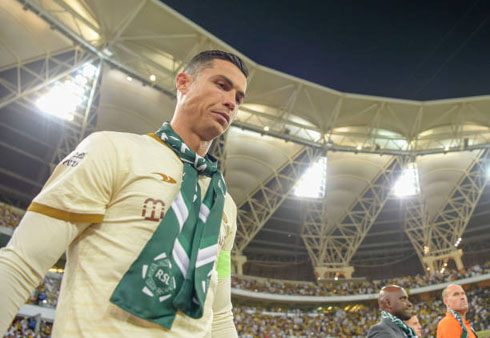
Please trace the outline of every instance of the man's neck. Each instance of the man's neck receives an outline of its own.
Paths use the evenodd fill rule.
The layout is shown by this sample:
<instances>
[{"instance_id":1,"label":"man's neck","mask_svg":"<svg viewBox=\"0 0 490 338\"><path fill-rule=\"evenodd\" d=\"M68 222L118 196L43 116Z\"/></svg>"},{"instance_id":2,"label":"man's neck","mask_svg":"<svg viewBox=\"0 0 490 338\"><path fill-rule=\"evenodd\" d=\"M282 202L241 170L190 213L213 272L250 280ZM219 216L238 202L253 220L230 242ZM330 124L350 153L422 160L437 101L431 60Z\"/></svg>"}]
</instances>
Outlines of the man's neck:
<instances>
[{"instance_id":1,"label":"man's neck","mask_svg":"<svg viewBox=\"0 0 490 338\"><path fill-rule=\"evenodd\" d=\"M452 310L455 312L459 314L464 321L465 319L466 311L456 310Z\"/></svg>"},{"instance_id":2,"label":"man's neck","mask_svg":"<svg viewBox=\"0 0 490 338\"><path fill-rule=\"evenodd\" d=\"M205 157L211 145L212 141L204 141L197 135L184 131L178 125L170 123L172 128L182 139L189 148L200 156Z\"/></svg>"}]
</instances>

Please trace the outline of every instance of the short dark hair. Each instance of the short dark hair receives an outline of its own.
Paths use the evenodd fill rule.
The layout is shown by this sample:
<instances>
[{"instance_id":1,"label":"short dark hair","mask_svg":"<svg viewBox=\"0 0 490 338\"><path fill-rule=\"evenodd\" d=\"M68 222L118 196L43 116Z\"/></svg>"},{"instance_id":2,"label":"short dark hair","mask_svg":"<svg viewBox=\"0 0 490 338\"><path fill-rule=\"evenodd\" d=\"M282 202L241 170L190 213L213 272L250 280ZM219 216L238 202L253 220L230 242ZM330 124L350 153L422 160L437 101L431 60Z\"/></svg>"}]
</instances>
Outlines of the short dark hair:
<instances>
[{"instance_id":1,"label":"short dark hair","mask_svg":"<svg viewBox=\"0 0 490 338\"><path fill-rule=\"evenodd\" d=\"M195 55L184 69L184 72L189 74L194 75L204 68L211 68L213 65L213 59L219 59L224 60L230 62L240 69L240 71L244 74L247 79L248 75L248 70L245 64L239 57L234 54L226 52L219 50L207 50Z\"/></svg>"}]
</instances>

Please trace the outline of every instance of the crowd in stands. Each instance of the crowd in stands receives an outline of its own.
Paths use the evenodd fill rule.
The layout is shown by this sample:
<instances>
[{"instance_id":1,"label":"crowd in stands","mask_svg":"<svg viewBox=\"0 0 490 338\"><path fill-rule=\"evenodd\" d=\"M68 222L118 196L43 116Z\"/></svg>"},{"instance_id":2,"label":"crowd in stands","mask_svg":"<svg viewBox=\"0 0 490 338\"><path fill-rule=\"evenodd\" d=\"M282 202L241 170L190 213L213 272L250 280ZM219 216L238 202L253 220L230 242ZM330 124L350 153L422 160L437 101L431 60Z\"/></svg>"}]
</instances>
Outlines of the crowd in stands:
<instances>
[{"instance_id":1,"label":"crowd in stands","mask_svg":"<svg viewBox=\"0 0 490 338\"><path fill-rule=\"evenodd\" d=\"M1 203L0 204L0 226L1 226L9 228L15 228L19 223L24 214L19 211L15 210L11 206Z\"/></svg>"},{"instance_id":2,"label":"crowd in stands","mask_svg":"<svg viewBox=\"0 0 490 338\"><path fill-rule=\"evenodd\" d=\"M32 318L16 318L3 337L6 338L47 338L51 336L52 323L40 319ZM36 329L36 324L39 324L37 328ZM38 319L41 322L37 323Z\"/></svg>"},{"instance_id":3,"label":"crowd in stands","mask_svg":"<svg viewBox=\"0 0 490 338\"><path fill-rule=\"evenodd\" d=\"M290 295L315 296L329 296L360 295L377 293L383 285L395 284L408 289L438 284L488 273L490 272L490 260L483 267L476 265L464 271L457 271L447 270L443 273L438 273L431 276L420 275L403 277L389 280L376 280L372 281L364 280L343 280L318 282L318 283L288 281L273 280L262 278L242 277L232 276L232 287L257 292Z\"/></svg>"},{"instance_id":4,"label":"crowd in stands","mask_svg":"<svg viewBox=\"0 0 490 338\"><path fill-rule=\"evenodd\" d=\"M290 309L282 308L264 308L245 306L235 304L233 309L236 327L240 337L246 338L259 337L277 338L281 337L365 337L369 328L379 320L380 313L377 306L370 306L365 304L349 305L342 307L334 305L329 305L311 310ZM480 288L474 285L467 293L470 306L466 317L477 332L490 329L490 288ZM426 301L412 300L421 324L423 337L434 337L438 321L444 316L446 310L439 295L437 298ZM33 334L36 323L33 319L17 318L3 337L49 337L51 330L51 324L41 320L38 336Z\"/></svg>"},{"instance_id":5,"label":"crowd in stands","mask_svg":"<svg viewBox=\"0 0 490 338\"><path fill-rule=\"evenodd\" d=\"M279 338L286 337L365 337L370 327L380 320L380 312L377 306L368 307L366 304L350 305L344 307L330 306L308 311L296 309L289 309L273 308L267 309L234 304L234 311L235 323L240 337L248 338L257 337ZM471 290L467 291L470 307L466 317L473 326L476 331L490 329L489 307L490 303L490 292L488 288L482 289L474 285ZM446 309L439 295L437 298L426 301L413 301L420 322L422 326L422 337L436 337L437 322L445 315Z\"/></svg>"},{"instance_id":6,"label":"crowd in stands","mask_svg":"<svg viewBox=\"0 0 490 338\"><path fill-rule=\"evenodd\" d=\"M61 276L56 274L52 274L48 273L45 277L41 283L34 291L31 295L27 302L29 304L37 305L45 307L56 308L58 296L60 291L61 281Z\"/></svg>"},{"instance_id":7,"label":"crowd in stands","mask_svg":"<svg viewBox=\"0 0 490 338\"><path fill-rule=\"evenodd\" d=\"M414 277L402 277L394 280L372 281L374 282L360 281L345 281L340 280L335 282L318 284L305 282L293 282L256 279L249 277L232 277L232 287L259 292L289 295L308 295L317 296L340 295L369 294L378 293L382 286L390 284L394 284L409 288L426 285L420 281L433 280L432 285L463 278L482 274L490 272L490 261L482 268L478 265L473 266L464 273L456 272L448 272L433 279ZM32 294L26 303L47 307L56 308L61 281L60 275L48 273L41 283Z\"/></svg>"},{"instance_id":8,"label":"crowd in stands","mask_svg":"<svg viewBox=\"0 0 490 338\"><path fill-rule=\"evenodd\" d=\"M235 304L233 310L237 329L241 337L365 337L369 328L379 320L379 308L365 304L347 305L343 307L329 305L312 310L248 307ZM430 276L416 276L402 277L391 280L341 280L315 283L272 280L252 277L232 277L232 287L259 292L288 295L335 296L378 293L383 285L396 284L408 289L446 282L488 273L490 272L490 260L483 267L476 265L463 272L449 270ZM467 293L470 305L467 318L477 331L490 329L490 288L482 289L474 285ZM422 332L424 337L435 336L435 331L438 321L446 312L440 296L429 301L412 300L423 328ZM53 308L56 308L61 281L60 275L48 274L37 289L32 294L26 303ZM32 318L17 318L3 337L49 337L51 332L51 323L40 321L36 335L36 320ZM11 228L15 228L23 215L6 204L0 204L0 226Z\"/></svg>"}]
</instances>

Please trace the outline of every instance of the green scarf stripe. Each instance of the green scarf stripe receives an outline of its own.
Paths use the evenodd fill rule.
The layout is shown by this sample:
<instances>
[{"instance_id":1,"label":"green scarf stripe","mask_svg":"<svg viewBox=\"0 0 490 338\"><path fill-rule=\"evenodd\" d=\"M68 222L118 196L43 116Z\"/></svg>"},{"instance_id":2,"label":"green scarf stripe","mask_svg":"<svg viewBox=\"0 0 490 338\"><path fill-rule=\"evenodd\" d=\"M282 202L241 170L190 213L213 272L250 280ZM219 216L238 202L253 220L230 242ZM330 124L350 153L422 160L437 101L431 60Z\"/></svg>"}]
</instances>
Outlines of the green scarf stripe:
<instances>
[{"instance_id":1,"label":"green scarf stripe","mask_svg":"<svg viewBox=\"0 0 490 338\"><path fill-rule=\"evenodd\" d=\"M183 179L179 192L152 236L120 281L109 301L132 314L170 329L178 310L193 318L201 318L213 268L217 254L217 245L226 192L226 188L222 175L210 157L204 158L193 152L172 129L167 121L156 133L179 156L183 163ZM211 180L202 202L200 187L198 183L198 175L210 176Z\"/></svg>"},{"instance_id":2,"label":"green scarf stripe","mask_svg":"<svg viewBox=\"0 0 490 338\"><path fill-rule=\"evenodd\" d=\"M406 338L417 338L417 336L415 332L411 327L407 325L400 319L396 316L384 311L381 312L381 317L389 319L389 320L397 325L403 332Z\"/></svg>"},{"instance_id":3,"label":"green scarf stripe","mask_svg":"<svg viewBox=\"0 0 490 338\"><path fill-rule=\"evenodd\" d=\"M448 311L452 314L455 319L457 319L462 329L462 331L461 338L467 338L468 336L468 332L465 325L464 324L461 315L455 311L448 309ZM476 334L473 328L470 325L471 329L475 335L476 337Z\"/></svg>"}]
</instances>

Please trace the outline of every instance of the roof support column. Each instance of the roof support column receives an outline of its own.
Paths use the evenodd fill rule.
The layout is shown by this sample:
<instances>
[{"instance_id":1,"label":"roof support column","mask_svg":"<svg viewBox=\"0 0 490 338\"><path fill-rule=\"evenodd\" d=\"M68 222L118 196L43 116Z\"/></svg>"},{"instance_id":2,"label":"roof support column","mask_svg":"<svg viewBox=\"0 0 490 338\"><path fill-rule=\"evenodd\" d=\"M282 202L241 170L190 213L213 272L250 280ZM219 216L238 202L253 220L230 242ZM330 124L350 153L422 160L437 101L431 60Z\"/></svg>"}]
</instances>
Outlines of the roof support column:
<instances>
[{"instance_id":1,"label":"roof support column","mask_svg":"<svg viewBox=\"0 0 490 338\"><path fill-rule=\"evenodd\" d=\"M487 183L487 169L490 156L490 149L485 149L480 152L466 170L449 195L448 201L436 214L433 219L429 221L424 210L424 204L421 198L408 199L405 220L405 231L409 237L427 273L432 274L445 270L449 259L454 260L458 269L465 269L461 259L463 252L457 249L462 239L464 231Z\"/></svg>"},{"instance_id":2,"label":"roof support column","mask_svg":"<svg viewBox=\"0 0 490 338\"><path fill-rule=\"evenodd\" d=\"M237 276L243 275L243 266L247 261L247 257L243 255L232 255L231 260L232 258L232 273L235 275L239 275Z\"/></svg>"},{"instance_id":3,"label":"roof support column","mask_svg":"<svg viewBox=\"0 0 490 338\"><path fill-rule=\"evenodd\" d=\"M352 205L340 222L333 227L329 227L327 223L327 211L323 201L310 204L302 232L302 237L308 250L314 269L320 274L317 278L332 278L339 274L352 275L354 269L349 263L388 199L390 192L395 181L399 176L405 165L407 158L402 156L394 156L377 175Z\"/></svg>"},{"instance_id":4,"label":"roof support column","mask_svg":"<svg viewBox=\"0 0 490 338\"><path fill-rule=\"evenodd\" d=\"M304 147L295 154L281 167L267 179L254 191L249 196L238 208L237 223L237 230L234 248L234 255L238 256L242 256L244 250L250 242L274 213L286 199L298 180L308 167L320 157L324 155L325 151L319 148Z\"/></svg>"},{"instance_id":5,"label":"roof support column","mask_svg":"<svg viewBox=\"0 0 490 338\"><path fill-rule=\"evenodd\" d=\"M218 167L225 177L226 167L227 153L226 149L226 145L229 129L223 134L222 134L214 140L212 144L209 152L212 156L216 158L218 162Z\"/></svg>"}]
</instances>

